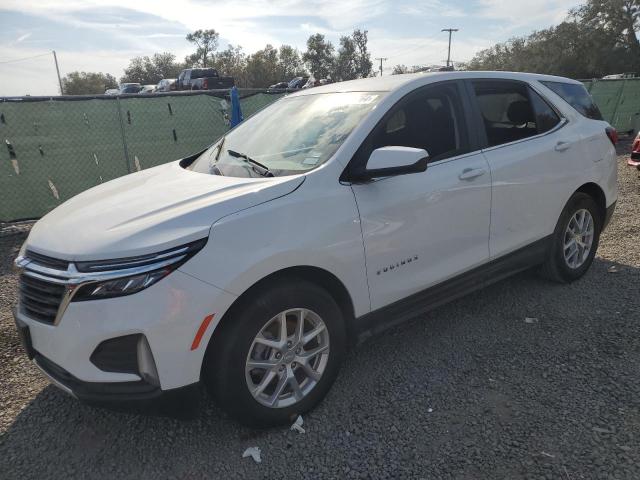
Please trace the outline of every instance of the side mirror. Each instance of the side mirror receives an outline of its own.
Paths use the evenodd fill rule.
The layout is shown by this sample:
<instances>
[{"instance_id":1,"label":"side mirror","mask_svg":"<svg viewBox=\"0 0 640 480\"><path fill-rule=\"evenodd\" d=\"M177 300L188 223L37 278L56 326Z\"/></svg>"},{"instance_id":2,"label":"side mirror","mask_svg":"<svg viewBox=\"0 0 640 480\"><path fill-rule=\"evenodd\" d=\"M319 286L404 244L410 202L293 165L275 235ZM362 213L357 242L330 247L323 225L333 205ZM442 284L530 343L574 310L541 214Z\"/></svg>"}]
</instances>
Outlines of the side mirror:
<instances>
[{"instance_id":1,"label":"side mirror","mask_svg":"<svg viewBox=\"0 0 640 480\"><path fill-rule=\"evenodd\" d=\"M388 146L374 150L370 156L363 172L354 172L353 180L360 181L366 181L375 178L424 172L427 168L428 160L429 156L427 150L408 147L398 146Z\"/></svg>"}]
</instances>

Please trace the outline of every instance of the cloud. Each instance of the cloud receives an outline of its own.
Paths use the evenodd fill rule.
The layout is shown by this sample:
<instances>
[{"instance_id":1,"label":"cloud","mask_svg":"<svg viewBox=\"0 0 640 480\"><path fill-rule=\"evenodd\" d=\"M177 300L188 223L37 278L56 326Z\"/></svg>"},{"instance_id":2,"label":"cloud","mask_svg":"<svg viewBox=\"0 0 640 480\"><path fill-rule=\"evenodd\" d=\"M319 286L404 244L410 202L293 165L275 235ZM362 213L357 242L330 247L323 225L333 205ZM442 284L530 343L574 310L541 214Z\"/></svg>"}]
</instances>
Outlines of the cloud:
<instances>
[{"instance_id":1,"label":"cloud","mask_svg":"<svg viewBox=\"0 0 640 480\"><path fill-rule=\"evenodd\" d=\"M12 43L17 44L18 44L22 42L31 36L33 34L30 32L25 34L24 34L19 37Z\"/></svg>"},{"instance_id":2,"label":"cloud","mask_svg":"<svg viewBox=\"0 0 640 480\"><path fill-rule=\"evenodd\" d=\"M399 3L398 8L398 12L405 15L416 16L424 16L428 17L436 14L440 17L463 17L468 14L463 8L457 7L450 4L450 2L444 2L440 0L424 0L418 3L412 2Z\"/></svg>"},{"instance_id":3,"label":"cloud","mask_svg":"<svg viewBox=\"0 0 640 480\"><path fill-rule=\"evenodd\" d=\"M540 0L532 1L496 0L478 0L478 16L488 19L497 20L506 24L503 28L507 31L510 31L536 24L546 25L550 26L560 22L566 17L570 9L584 3L579 0Z\"/></svg>"},{"instance_id":4,"label":"cloud","mask_svg":"<svg viewBox=\"0 0 640 480\"><path fill-rule=\"evenodd\" d=\"M256 52L268 43L273 45L288 44L303 50L309 34L320 32L336 45L339 38L357 28L369 30L369 49L374 57L387 57L386 70L397 64L415 65L442 64L447 52L447 36L439 31L443 27L461 27L460 33L454 35L452 58L458 61L467 61L478 51L515 34L525 34L533 28L542 28L562 20L570 8L579 4L581 0L542 0L525 2L516 0L335 0L176 0L161 2L154 0L138 0L117 5L111 0L2 0L0 15L14 15L22 20L21 26L12 21L4 22L0 37L0 59L30 56L54 48L58 53L63 74L76 70L107 72L119 77L131 57L165 51L173 52L179 60L194 49L184 38L187 32L202 28L214 28L221 34L220 47L224 49L227 43L242 46L246 53ZM33 63L33 70L29 73L31 62L0 68L0 94L56 94L57 83L47 56ZM12 79L28 79L8 86Z\"/></svg>"}]
</instances>

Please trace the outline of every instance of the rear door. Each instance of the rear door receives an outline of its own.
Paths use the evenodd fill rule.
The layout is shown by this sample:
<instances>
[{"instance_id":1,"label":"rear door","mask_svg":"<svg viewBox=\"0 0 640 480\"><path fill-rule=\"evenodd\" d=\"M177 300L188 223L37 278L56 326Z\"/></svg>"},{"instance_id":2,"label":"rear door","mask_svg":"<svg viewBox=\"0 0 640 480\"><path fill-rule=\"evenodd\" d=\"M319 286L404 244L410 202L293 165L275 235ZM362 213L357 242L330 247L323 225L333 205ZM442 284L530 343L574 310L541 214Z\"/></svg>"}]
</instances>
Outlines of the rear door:
<instances>
[{"instance_id":1,"label":"rear door","mask_svg":"<svg viewBox=\"0 0 640 480\"><path fill-rule=\"evenodd\" d=\"M575 170L575 157L580 155L580 137L555 108L526 82L497 79L467 81L467 85L474 100L479 130L485 134L485 147L483 151L491 169L492 189L490 240L490 256L495 258L530 244L552 234L571 187L579 175Z\"/></svg>"},{"instance_id":2,"label":"rear door","mask_svg":"<svg viewBox=\"0 0 640 480\"><path fill-rule=\"evenodd\" d=\"M426 172L388 177L352 186L360 214L366 255L367 271L372 309L378 309L488 261L488 249L491 182L487 161L471 139L467 115L468 102L462 82L443 82L418 89L397 103L375 128L352 161L364 164L374 149L386 146L402 146L426 149L431 157Z\"/></svg>"}]
</instances>

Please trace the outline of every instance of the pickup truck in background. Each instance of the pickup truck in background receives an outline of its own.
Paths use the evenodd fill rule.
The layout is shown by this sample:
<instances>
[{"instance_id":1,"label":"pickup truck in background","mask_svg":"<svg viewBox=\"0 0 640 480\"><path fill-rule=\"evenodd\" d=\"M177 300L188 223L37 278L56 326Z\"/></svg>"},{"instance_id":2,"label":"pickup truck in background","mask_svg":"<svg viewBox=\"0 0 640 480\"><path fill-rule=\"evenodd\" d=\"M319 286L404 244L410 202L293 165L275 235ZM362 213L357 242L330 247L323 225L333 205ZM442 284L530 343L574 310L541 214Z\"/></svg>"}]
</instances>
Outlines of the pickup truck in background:
<instances>
[{"instance_id":1,"label":"pickup truck in background","mask_svg":"<svg viewBox=\"0 0 640 480\"><path fill-rule=\"evenodd\" d=\"M216 69L210 68L194 68L182 70L179 75L176 82L176 90L201 90L224 89L230 88L234 86L235 82L233 77L221 77Z\"/></svg>"}]
</instances>

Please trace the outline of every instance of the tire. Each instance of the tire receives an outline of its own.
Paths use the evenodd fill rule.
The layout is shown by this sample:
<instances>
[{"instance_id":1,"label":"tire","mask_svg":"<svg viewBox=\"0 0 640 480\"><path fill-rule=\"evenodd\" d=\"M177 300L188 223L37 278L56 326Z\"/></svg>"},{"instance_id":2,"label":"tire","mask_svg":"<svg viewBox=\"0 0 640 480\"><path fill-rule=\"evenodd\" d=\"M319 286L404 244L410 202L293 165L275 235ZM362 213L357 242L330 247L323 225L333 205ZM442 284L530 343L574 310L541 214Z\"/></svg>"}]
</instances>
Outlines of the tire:
<instances>
[{"instance_id":1,"label":"tire","mask_svg":"<svg viewBox=\"0 0 640 480\"><path fill-rule=\"evenodd\" d=\"M261 292L257 290L238 306L233 308L219 329L215 333L206 351L202 378L209 391L220 406L230 415L243 424L253 427L263 428L292 422L296 416L313 408L324 398L336 378L345 353L347 343L345 324L342 312L336 302L324 289L304 280L280 281ZM285 387L282 397L275 406L266 406L274 396L284 375L296 375L295 382L298 386L297 395L305 394L300 398L295 398L291 379ZM315 375L321 370L321 376L316 379L297 380L307 375L307 367L296 361L309 352L320 351L326 343L327 349L313 357L309 362L316 362L317 366L310 365ZM270 343L282 342L279 332L283 311L291 347L266 347L262 342L268 338ZM261 359L275 366L269 370L260 368L249 370L249 360L254 361L257 352ZM303 338L316 331L321 331L306 344L297 339L301 337L296 330L303 315ZM264 391L256 397L250 392L250 385L257 390L268 375L275 375ZM260 334L261 342L256 338Z\"/></svg>"},{"instance_id":2,"label":"tire","mask_svg":"<svg viewBox=\"0 0 640 480\"><path fill-rule=\"evenodd\" d=\"M552 243L544 263L541 268L541 274L548 279L561 283L570 283L582 277L590 267L597 250L603 223L603 213L591 196L581 192L577 192L568 201L558 221L552 237ZM574 257L568 260L565 256L565 246L567 241L571 236L567 231L570 223L577 213L585 210L590 214L593 224L593 234L590 248L584 260L578 260ZM576 261L574 265L569 264ZM576 223L572 224L577 227Z\"/></svg>"}]
</instances>

